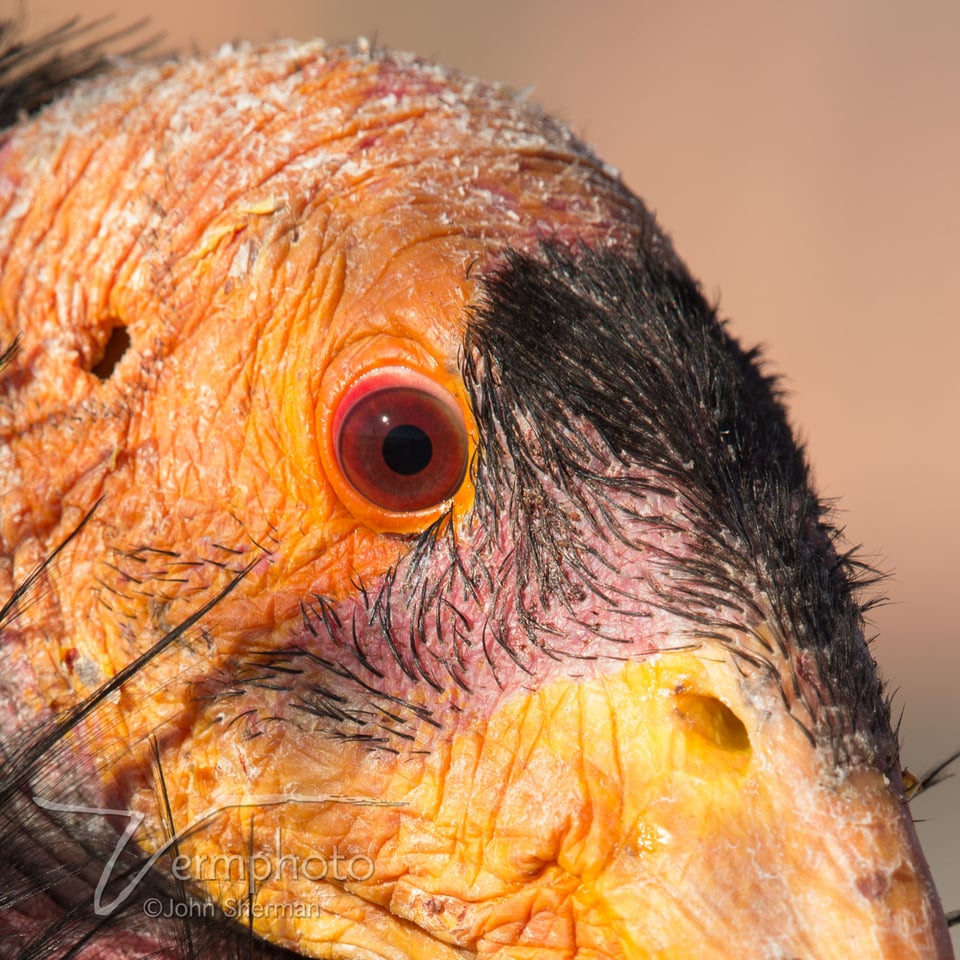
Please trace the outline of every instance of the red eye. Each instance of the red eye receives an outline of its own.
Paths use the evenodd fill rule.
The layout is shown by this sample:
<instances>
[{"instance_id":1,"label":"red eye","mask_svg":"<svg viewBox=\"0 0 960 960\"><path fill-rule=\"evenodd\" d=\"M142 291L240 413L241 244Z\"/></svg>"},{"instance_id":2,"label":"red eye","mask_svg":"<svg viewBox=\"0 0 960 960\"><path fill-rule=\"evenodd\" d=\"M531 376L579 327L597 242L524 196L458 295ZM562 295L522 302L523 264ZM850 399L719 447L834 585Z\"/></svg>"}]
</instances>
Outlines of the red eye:
<instances>
[{"instance_id":1,"label":"red eye","mask_svg":"<svg viewBox=\"0 0 960 960\"><path fill-rule=\"evenodd\" d=\"M466 471L468 444L463 414L453 395L431 380L411 370L388 368L361 377L344 395L334 416L333 427L338 463L345 477L357 492L380 508L394 512L409 512L427 509L453 496L462 483Z\"/></svg>"}]
</instances>

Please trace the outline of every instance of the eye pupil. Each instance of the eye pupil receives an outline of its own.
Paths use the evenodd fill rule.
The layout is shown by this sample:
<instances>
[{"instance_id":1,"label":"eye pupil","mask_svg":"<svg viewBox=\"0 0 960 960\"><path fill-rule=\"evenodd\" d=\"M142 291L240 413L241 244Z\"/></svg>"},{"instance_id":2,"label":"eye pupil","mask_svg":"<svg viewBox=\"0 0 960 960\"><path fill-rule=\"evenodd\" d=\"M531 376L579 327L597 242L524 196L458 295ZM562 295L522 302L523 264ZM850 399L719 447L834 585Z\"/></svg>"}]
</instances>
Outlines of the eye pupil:
<instances>
[{"instance_id":1,"label":"eye pupil","mask_svg":"<svg viewBox=\"0 0 960 960\"><path fill-rule=\"evenodd\" d=\"M424 430L414 424L401 424L390 430L383 440L382 451L384 462L395 473L405 476L413 476L425 470L430 464L433 454L433 445L430 438Z\"/></svg>"}]
</instances>

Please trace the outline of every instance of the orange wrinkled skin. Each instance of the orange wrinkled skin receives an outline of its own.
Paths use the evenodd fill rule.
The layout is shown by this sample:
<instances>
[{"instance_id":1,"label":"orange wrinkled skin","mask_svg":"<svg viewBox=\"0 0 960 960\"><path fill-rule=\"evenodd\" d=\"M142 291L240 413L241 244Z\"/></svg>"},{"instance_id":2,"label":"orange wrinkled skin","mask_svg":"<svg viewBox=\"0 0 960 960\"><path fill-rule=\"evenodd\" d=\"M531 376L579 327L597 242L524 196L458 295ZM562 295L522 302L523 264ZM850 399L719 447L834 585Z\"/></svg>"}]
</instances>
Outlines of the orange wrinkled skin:
<instances>
[{"instance_id":1,"label":"orange wrinkled skin","mask_svg":"<svg viewBox=\"0 0 960 960\"><path fill-rule=\"evenodd\" d=\"M2 426L10 469L3 497L2 552L13 559L5 587L39 562L103 495L125 512L98 518L89 535L123 533L124 542L194 549L201 543L240 552L268 543L271 561L254 572L262 601L225 604L218 616L240 635L291 618L308 591L339 598L386 570L403 548L370 508L351 502L330 468L329 405L352 377L379 364L410 363L464 400L457 355L473 290L469 266L488 261L508 242L522 247L575 224L577 239L629 237L628 198L544 121L538 130L509 97L465 89L446 104L441 96L453 80L433 67L417 70L321 48L280 46L260 57L243 51L196 63L148 70L104 85L77 106L61 105L30 136L10 141L1 187L3 277L0 286L0 335L6 343L23 331L17 402L3 407ZM81 575L63 586L59 605L96 634L101 604L131 617L141 604L135 592L90 591ZM82 649L97 683L138 652L135 642L104 629ZM106 381L91 372L116 326L125 326L133 347ZM560 180L569 199L564 210L551 203L543 184ZM179 592L162 616L172 626L190 593ZM469 483L454 501L455 517L471 503ZM63 684L55 669L40 685L48 692ZM419 530L445 506L413 520Z\"/></svg>"},{"instance_id":2,"label":"orange wrinkled skin","mask_svg":"<svg viewBox=\"0 0 960 960\"><path fill-rule=\"evenodd\" d=\"M88 696L244 572L243 584L207 613L196 636L126 682L76 734L76 753L95 773L104 803L146 816L138 843L181 867L191 890L230 911L248 901L251 851L274 871L257 879L255 933L311 957L443 958L938 957L950 956L945 925L898 789L875 770L830 784L822 757L776 700L749 700L733 659L707 639L696 652L670 653L491 699L489 712L452 728L421 730L411 753L372 751L359 742L317 742L314 729L253 717L223 725L201 697L186 698L195 674L228 671L232 656L257 646L281 651L301 618L303 597L343 599L390 570L417 534L442 517L456 528L466 523L475 496L470 476L451 501L413 515L389 515L357 495L338 473L330 426L338 399L357 377L379 367L409 366L445 387L461 405L474 452L478 433L460 372L463 337L481 270L495 265L508 247L531 251L543 237L573 245L636 245L642 240L637 201L561 129L507 95L408 59L280 44L161 67L127 68L57 105L8 140L0 170L0 344L23 337L0 394L0 586L6 596L101 503L4 642L8 656L27 667L16 708L24 719L51 714ZM293 867L338 856L364 876L292 875ZM131 344L112 371L97 372L114 330L123 327ZM281 713L289 698L274 690L263 697Z\"/></svg>"}]
</instances>

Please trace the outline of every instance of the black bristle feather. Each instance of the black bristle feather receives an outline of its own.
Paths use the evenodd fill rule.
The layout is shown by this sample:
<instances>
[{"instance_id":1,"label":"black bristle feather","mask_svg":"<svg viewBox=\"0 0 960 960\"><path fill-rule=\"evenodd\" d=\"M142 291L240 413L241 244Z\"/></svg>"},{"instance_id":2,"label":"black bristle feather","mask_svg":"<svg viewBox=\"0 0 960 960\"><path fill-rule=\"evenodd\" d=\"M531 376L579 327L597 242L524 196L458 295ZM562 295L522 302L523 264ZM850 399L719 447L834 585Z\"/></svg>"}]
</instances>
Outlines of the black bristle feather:
<instances>
[{"instance_id":1,"label":"black bristle feather","mask_svg":"<svg viewBox=\"0 0 960 960\"><path fill-rule=\"evenodd\" d=\"M672 576L658 603L702 626L743 630L763 610L778 634L814 654L831 699L858 707L850 728L867 729L884 768L896 765L897 743L889 733L889 706L863 638L863 593L879 576L852 551L837 552L839 532L828 523L826 508L812 492L804 453L792 437L776 379L763 372L757 350L744 350L728 334L685 271L669 260L544 245L538 256L511 253L487 287L467 340L467 379L477 392L474 402L482 437L502 437L503 453L482 451L478 473L478 511L489 511L483 522L495 527L497 513L513 508L522 578L556 588L570 529L558 507L541 496L545 474L563 491L592 489L594 502L604 502L607 477L590 464L591 452L582 439L590 429L626 469L654 476L618 477L614 484L630 486L641 501L654 486L679 497L695 547L693 558L663 555ZM856 747L847 730L837 730L834 745L840 755ZM497 383L495 395L483 386L485 377Z\"/></svg>"},{"instance_id":2,"label":"black bristle feather","mask_svg":"<svg viewBox=\"0 0 960 960\"><path fill-rule=\"evenodd\" d=\"M117 44L123 44L142 32L148 21L142 21L112 30L105 30L111 18L87 22L74 18L40 36L24 41L19 40L20 27L15 21L0 21L0 130L11 126L24 117L34 114L78 82L106 72L110 66L112 55L134 57L155 46L161 37L157 35L117 49Z\"/></svg>"}]
</instances>

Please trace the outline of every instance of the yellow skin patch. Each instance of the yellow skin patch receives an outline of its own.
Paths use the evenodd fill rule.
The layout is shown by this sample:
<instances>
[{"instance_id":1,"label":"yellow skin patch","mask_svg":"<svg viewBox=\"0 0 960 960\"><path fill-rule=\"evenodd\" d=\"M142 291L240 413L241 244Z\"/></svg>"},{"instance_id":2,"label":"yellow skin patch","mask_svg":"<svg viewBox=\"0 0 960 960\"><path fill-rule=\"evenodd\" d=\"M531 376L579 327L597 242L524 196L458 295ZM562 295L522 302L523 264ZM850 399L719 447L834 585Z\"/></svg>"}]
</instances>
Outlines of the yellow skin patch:
<instances>
[{"instance_id":1,"label":"yellow skin patch","mask_svg":"<svg viewBox=\"0 0 960 960\"><path fill-rule=\"evenodd\" d=\"M508 699L486 722L451 732L437 732L426 756L370 755L348 744L336 758L261 737L243 759L263 766L232 771L229 758L239 756L219 729L221 766L193 768L191 750L206 756L204 731L195 731L189 751L164 760L164 773L179 831L181 865L217 901L273 941L318 957L347 957L360 947L364 956L459 957L463 949L482 957L655 958L805 956L822 958L934 956L925 880L903 852L916 849L916 839L889 784L870 771L836 783L794 720L746 705L724 651L708 644L693 654L659 654L592 681L558 680ZM890 917L913 918L907 925L890 926ZM151 807L156 795L148 789L140 799Z\"/></svg>"}]
</instances>

